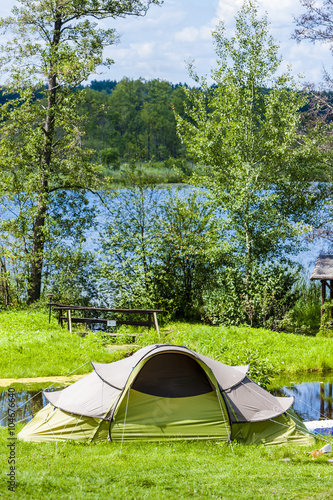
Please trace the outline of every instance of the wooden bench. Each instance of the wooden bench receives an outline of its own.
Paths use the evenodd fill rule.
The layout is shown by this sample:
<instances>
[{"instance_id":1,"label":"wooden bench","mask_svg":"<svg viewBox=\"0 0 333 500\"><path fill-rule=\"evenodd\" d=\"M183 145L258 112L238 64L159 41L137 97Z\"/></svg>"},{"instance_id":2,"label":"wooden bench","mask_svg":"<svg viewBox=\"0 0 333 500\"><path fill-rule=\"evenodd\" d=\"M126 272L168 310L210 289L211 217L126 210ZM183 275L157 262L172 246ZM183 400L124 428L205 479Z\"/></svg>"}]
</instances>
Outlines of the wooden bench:
<instances>
[{"instance_id":1,"label":"wooden bench","mask_svg":"<svg viewBox=\"0 0 333 500\"><path fill-rule=\"evenodd\" d=\"M47 305L49 306L49 322L50 320L50 315L51 307L58 312L58 320L62 327L63 321L67 322L68 331L72 332L72 324L76 323L95 324L100 323L109 326L124 325L145 326L149 328L154 327L160 337L160 335L157 314L164 311L160 309L118 309L110 308L88 307L83 306L67 305L49 302ZM148 318L147 320L116 320L104 318L80 317L72 316L72 311L80 311L84 313L86 311L98 313L98 312L109 313L136 314L147 314ZM119 336L122 334L116 333L107 333L111 336ZM129 336L136 337L136 334L129 334Z\"/></svg>"}]
</instances>

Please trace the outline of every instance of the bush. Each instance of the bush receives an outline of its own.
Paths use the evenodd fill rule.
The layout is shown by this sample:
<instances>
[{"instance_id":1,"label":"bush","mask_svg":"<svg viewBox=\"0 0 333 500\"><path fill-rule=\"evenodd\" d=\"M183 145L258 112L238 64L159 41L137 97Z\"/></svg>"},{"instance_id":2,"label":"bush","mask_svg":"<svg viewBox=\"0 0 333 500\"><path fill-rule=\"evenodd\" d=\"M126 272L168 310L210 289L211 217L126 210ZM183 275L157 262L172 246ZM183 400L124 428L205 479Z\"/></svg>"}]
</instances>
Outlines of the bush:
<instances>
[{"instance_id":1,"label":"bush","mask_svg":"<svg viewBox=\"0 0 333 500\"><path fill-rule=\"evenodd\" d=\"M282 320L278 322L278 329L283 331L306 335L316 335L320 327L320 314L321 304L320 299L321 293L320 288L320 284L315 282L310 283L306 283L305 279L301 279L296 285L293 292L295 298L295 302L292 308L288 310Z\"/></svg>"},{"instance_id":2,"label":"bush","mask_svg":"<svg viewBox=\"0 0 333 500\"><path fill-rule=\"evenodd\" d=\"M294 296L291 291L295 280L295 274L289 269L280 265L253 267L250 276L245 276L238 270L229 267L222 272L217 279L203 295L202 319L210 324L221 325L234 325L245 323L255 327L263 326L276 330L279 319L283 318L286 312L294 304Z\"/></svg>"}]
</instances>

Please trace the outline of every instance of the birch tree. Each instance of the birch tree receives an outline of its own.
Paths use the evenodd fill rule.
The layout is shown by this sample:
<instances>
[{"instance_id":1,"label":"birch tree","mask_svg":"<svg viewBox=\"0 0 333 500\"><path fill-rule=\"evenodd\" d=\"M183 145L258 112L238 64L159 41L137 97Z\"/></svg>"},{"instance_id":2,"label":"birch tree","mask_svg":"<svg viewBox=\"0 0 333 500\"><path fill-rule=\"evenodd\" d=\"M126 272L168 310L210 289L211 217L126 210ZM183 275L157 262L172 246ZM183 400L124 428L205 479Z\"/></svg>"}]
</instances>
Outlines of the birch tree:
<instances>
[{"instance_id":1,"label":"birch tree","mask_svg":"<svg viewBox=\"0 0 333 500\"><path fill-rule=\"evenodd\" d=\"M192 176L192 182L207 188L213 203L222 210L232 247L235 267L243 271L246 288L249 289L254 270L268 262L283 258L299 250L299 236L307 231L320 211L322 194L319 184L313 185L312 168L316 161L311 137L306 135L300 111L307 101L307 97L301 92L290 71L282 72L278 46L269 33L269 24L266 16L259 18L256 2L248 0L243 5L236 17L234 35L229 37L222 21L213 33L218 65L211 73L214 85L209 85L206 78L201 78L196 74L194 66L190 64L190 73L202 90L185 90L190 103L186 108L187 118L177 116L178 132L190 155L201 167L201 175Z\"/></svg>"}]
</instances>

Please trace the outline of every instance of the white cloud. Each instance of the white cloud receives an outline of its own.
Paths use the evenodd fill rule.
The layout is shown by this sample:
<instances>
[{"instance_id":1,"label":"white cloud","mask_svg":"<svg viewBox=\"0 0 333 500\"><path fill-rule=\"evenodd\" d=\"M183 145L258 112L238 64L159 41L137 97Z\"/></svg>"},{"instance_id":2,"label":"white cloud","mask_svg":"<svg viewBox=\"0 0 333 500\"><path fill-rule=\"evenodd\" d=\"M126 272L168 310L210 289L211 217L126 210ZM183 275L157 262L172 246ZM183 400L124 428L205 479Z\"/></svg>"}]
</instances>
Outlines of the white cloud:
<instances>
[{"instance_id":1,"label":"white cloud","mask_svg":"<svg viewBox=\"0 0 333 500\"><path fill-rule=\"evenodd\" d=\"M182 42L190 43L197 42L201 40L206 41L211 39L212 28L208 26L203 26L199 28L191 27L185 27L180 31L175 33L174 38L175 41Z\"/></svg>"},{"instance_id":2,"label":"white cloud","mask_svg":"<svg viewBox=\"0 0 333 500\"><path fill-rule=\"evenodd\" d=\"M181 30L181 31L176 33L174 37L175 40L181 42L194 42L198 40L199 35L199 31L197 28L191 27L186 27Z\"/></svg>"},{"instance_id":3,"label":"white cloud","mask_svg":"<svg viewBox=\"0 0 333 500\"><path fill-rule=\"evenodd\" d=\"M131 43L130 46L131 51L135 57L143 58L145 59L151 57L153 54L154 48L156 44L155 42L148 42L144 43Z\"/></svg>"}]
</instances>

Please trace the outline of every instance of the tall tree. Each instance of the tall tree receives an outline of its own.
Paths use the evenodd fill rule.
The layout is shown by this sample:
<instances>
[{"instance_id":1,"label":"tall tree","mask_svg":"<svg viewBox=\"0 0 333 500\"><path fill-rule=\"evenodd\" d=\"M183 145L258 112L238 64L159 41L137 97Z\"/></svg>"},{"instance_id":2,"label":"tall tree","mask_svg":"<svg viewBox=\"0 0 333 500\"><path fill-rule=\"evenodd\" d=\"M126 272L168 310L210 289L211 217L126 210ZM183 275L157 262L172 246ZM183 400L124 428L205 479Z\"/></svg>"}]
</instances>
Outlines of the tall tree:
<instances>
[{"instance_id":1,"label":"tall tree","mask_svg":"<svg viewBox=\"0 0 333 500\"><path fill-rule=\"evenodd\" d=\"M103 58L103 49L116 41L115 29L103 27L101 20L132 15L145 15L151 4L160 4L162 0L35 0L18 0L20 6L13 9L12 16L0 21L0 28L6 41L1 47L1 70L9 74L6 84L7 93L19 92L19 97L8 100L2 107L1 138L0 156L2 165L1 178L1 187L6 196L15 200L23 192L33 201L28 213L32 218L28 303L39 299L41 289L44 249L47 235L45 230L51 195L54 191L68 189L75 190L95 186L98 172L88 161L89 151L82 150L80 121L76 111L82 92L73 90L104 64L109 65L113 62Z\"/></svg>"},{"instance_id":2,"label":"tall tree","mask_svg":"<svg viewBox=\"0 0 333 500\"><path fill-rule=\"evenodd\" d=\"M311 184L312 142L302 131L300 110L306 101L289 73L278 74L281 59L278 54L278 46L269 34L267 17L258 18L256 1L248 0L243 5L236 17L235 34L228 39L224 24L220 23L213 35L218 59L218 68L211 72L215 85L209 87L205 78L200 79L191 66L191 73L203 91L186 90L190 104L187 108L187 120L177 117L179 134L192 157L202 165L202 175L196 175L191 181L208 188L214 203L223 210L233 247L235 264L244 274L245 289L249 291L254 270L260 265L298 250L297 237L307 228L320 207L320 190L314 191Z\"/></svg>"},{"instance_id":3,"label":"tall tree","mask_svg":"<svg viewBox=\"0 0 333 500\"><path fill-rule=\"evenodd\" d=\"M296 18L295 22L297 26L292 37L299 43L303 40L307 40L313 43L319 42L328 46L333 55L333 0L300 0L301 5L305 8L305 12ZM312 96L316 107L320 106L321 110L329 111L332 116L333 109L331 99L324 94L317 93ZM333 86L332 78L328 70L324 67L323 75L325 84L331 91Z\"/></svg>"}]
</instances>

